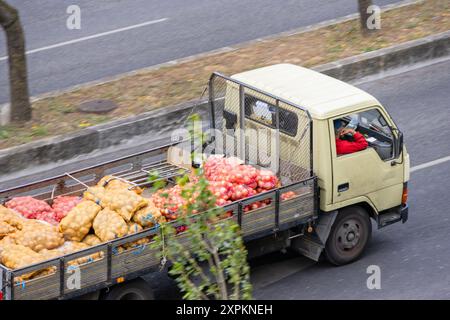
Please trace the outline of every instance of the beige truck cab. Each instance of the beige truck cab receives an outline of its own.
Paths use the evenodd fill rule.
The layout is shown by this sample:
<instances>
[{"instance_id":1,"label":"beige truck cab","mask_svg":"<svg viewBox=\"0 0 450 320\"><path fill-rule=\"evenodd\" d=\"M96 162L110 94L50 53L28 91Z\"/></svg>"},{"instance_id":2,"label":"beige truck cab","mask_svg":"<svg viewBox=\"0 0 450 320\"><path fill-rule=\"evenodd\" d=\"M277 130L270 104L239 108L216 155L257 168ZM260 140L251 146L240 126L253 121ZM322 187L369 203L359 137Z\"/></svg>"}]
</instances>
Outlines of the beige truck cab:
<instances>
[{"instance_id":1,"label":"beige truck cab","mask_svg":"<svg viewBox=\"0 0 450 320\"><path fill-rule=\"evenodd\" d=\"M225 111L236 115L235 121L248 128L263 127L268 124L260 120L266 114L272 130L276 130L278 125L280 146L276 151L280 153L280 161L288 159L307 171L309 163L306 154L312 151L311 168L318 181L320 210L317 226L311 236L298 237L291 245L305 255L317 260L322 249L317 237L325 244L325 254L332 263L339 264L351 262L361 255L370 237L371 225L369 217L373 219L380 228L399 221L406 222L408 217L407 194L407 185L410 167L409 156L403 142L403 135L388 112L376 98L364 91L349 84L315 71L291 64L278 64L233 75L227 85L224 107ZM337 154L335 124L338 119L344 128L352 123L355 130L364 136L368 146L360 150L345 154ZM245 112L232 109L238 100L245 105ZM305 142L305 125L312 132L310 144ZM236 88L236 83L241 84L240 89ZM275 126L275 117L280 121ZM350 144L352 137L347 137Z\"/></svg>"}]
</instances>

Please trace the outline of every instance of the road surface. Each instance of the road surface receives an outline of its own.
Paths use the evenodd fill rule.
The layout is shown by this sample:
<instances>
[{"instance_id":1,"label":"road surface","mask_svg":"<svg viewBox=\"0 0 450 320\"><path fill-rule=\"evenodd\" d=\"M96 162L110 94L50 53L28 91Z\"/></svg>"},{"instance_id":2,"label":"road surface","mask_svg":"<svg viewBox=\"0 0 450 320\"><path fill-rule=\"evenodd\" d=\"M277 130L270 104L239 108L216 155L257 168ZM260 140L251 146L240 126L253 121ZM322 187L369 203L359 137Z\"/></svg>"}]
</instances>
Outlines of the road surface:
<instances>
[{"instance_id":1,"label":"road surface","mask_svg":"<svg viewBox=\"0 0 450 320\"><path fill-rule=\"evenodd\" d=\"M357 11L357 0L248 0L244 1L236 0L173 0L169 1L153 0L41 0L37 1L23 0L7 0L19 9L27 40L28 62L31 94L35 95L48 92L150 66L285 31L347 15ZM4 36L0 31L0 104L9 101L6 52ZM69 16L66 12L67 6L78 4L81 10L81 30L69 30L65 25ZM396 2L399 0L375 0L374 4L383 5Z\"/></svg>"},{"instance_id":2,"label":"road surface","mask_svg":"<svg viewBox=\"0 0 450 320\"><path fill-rule=\"evenodd\" d=\"M450 299L450 231L450 212L448 203L450 186L450 107L450 59L445 61L379 79L367 81L357 85L379 99L384 106L388 109L405 136L405 142L411 157L412 172L409 187L410 218L406 224L398 223L379 230L374 226L372 241L362 259L350 265L335 267L325 262L315 263L305 258L290 254L277 253L266 256L252 262L252 278L255 298L262 299ZM57 174L147 148L151 145L147 142L138 146L127 145L118 151L110 153L104 152L97 154L90 159L78 160L69 164L48 166L47 170L25 178L20 172L15 180L1 182L2 187L23 183ZM147 277L155 288L157 298L171 299L180 297L173 282L164 275L154 274ZM372 265L380 266L381 272L381 290L369 290L365 284L369 275L365 271ZM441 163L434 161L441 158Z\"/></svg>"}]
</instances>

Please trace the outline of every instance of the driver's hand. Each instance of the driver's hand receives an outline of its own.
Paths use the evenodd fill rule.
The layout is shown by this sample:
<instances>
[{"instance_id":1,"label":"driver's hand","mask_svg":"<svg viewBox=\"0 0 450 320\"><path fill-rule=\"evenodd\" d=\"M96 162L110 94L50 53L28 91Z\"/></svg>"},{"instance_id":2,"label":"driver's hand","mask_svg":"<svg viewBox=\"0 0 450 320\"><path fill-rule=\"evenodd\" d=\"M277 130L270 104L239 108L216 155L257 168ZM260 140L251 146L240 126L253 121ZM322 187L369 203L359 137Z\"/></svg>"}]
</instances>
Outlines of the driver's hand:
<instances>
[{"instance_id":1,"label":"driver's hand","mask_svg":"<svg viewBox=\"0 0 450 320\"><path fill-rule=\"evenodd\" d=\"M341 130L340 136L342 136L348 133L351 133L353 135L355 134L355 130L350 128L345 128Z\"/></svg>"}]
</instances>

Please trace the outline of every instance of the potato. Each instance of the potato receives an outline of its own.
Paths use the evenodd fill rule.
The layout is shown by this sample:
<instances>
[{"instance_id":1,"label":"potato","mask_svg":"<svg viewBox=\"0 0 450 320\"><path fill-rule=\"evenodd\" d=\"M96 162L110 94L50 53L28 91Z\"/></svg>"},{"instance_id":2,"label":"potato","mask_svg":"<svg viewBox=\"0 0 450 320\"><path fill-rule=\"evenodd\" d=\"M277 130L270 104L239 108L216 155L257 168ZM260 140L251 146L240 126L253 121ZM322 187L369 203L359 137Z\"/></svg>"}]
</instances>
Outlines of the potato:
<instances>
[{"instance_id":1,"label":"potato","mask_svg":"<svg viewBox=\"0 0 450 320\"><path fill-rule=\"evenodd\" d=\"M140 239L133 242L126 243L122 246L126 249L132 248L134 247L138 247L145 244L150 242L149 238L145 237L145 238ZM131 235L137 233L138 233L144 230L143 227L136 223L131 222L129 223L128 224L128 231L127 235Z\"/></svg>"},{"instance_id":2,"label":"potato","mask_svg":"<svg viewBox=\"0 0 450 320\"><path fill-rule=\"evenodd\" d=\"M126 251L125 247L123 246L120 246L113 248L112 253L114 255L118 255L124 252L125 251Z\"/></svg>"},{"instance_id":3,"label":"potato","mask_svg":"<svg viewBox=\"0 0 450 320\"><path fill-rule=\"evenodd\" d=\"M27 220L19 214L15 212L12 210L0 205L0 222L5 222L11 226L15 228L20 230L22 228L22 224Z\"/></svg>"},{"instance_id":4,"label":"potato","mask_svg":"<svg viewBox=\"0 0 450 320\"><path fill-rule=\"evenodd\" d=\"M45 260L53 259L65 255L83 250L89 248L89 245L81 242L73 241L66 241L61 247L51 250L43 250L39 253L47 258ZM103 252L97 252L92 254L91 254L77 258L73 260L67 262L67 266L81 265L90 262L98 260L104 257Z\"/></svg>"},{"instance_id":5,"label":"potato","mask_svg":"<svg viewBox=\"0 0 450 320\"><path fill-rule=\"evenodd\" d=\"M103 199L105 192L106 194L106 190L104 187L98 186L88 187L87 189L83 194L83 198L86 200L92 201L100 205L100 201L102 197Z\"/></svg>"},{"instance_id":6,"label":"potato","mask_svg":"<svg viewBox=\"0 0 450 320\"><path fill-rule=\"evenodd\" d=\"M146 200L142 197L134 192L124 189L116 189L108 190L102 187L89 187L84 194L85 199L93 201L99 204L103 209L107 208L111 210L115 211L120 214L125 221L129 222L136 211L147 205Z\"/></svg>"},{"instance_id":7,"label":"potato","mask_svg":"<svg viewBox=\"0 0 450 320\"><path fill-rule=\"evenodd\" d=\"M7 249L8 246L12 245L16 245L16 244L15 240L10 236L12 235L7 235L9 236L6 236L2 239L0 241L0 264L1 262L1 255L4 250Z\"/></svg>"},{"instance_id":8,"label":"potato","mask_svg":"<svg viewBox=\"0 0 450 320\"><path fill-rule=\"evenodd\" d=\"M23 268L28 266L34 264L44 261L45 259L42 255L34 251L29 248L22 245L10 244L5 246L0 255L0 259L2 264L9 268L13 270ZM52 268L46 268L42 270L37 270L19 277L15 280L27 280L44 270L51 272Z\"/></svg>"},{"instance_id":9,"label":"potato","mask_svg":"<svg viewBox=\"0 0 450 320\"><path fill-rule=\"evenodd\" d=\"M164 219L159 208L156 207L153 202L149 199L145 199L146 203L146 206L137 211L133 216L132 220L140 225L145 228L152 227L157 223L162 223Z\"/></svg>"},{"instance_id":10,"label":"potato","mask_svg":"<svg viewBox=\"0 0 450 320\"><path fill-rule=\"evenodd\" d=\"M89 246L94 246L102 243L101 239L96 236L97 235L92 234L88 234L83 240L82 242L88 245Z\"/></svg>"},{"instance_id":11,"label":"potato","mask_svg":"<svg viewBox=\"0 0 450 320\"><path fill-rule=\"evenodd\" d=\"M81 241L89 232L92 226L92 224L95 218L102 208L94 202L85 200L81 202L68 213L67 216L62 219L59 226L59 230L63 233L65 238L72 241Z\"/></svg>"},{"instance_id":12,"label":"potato","mask_svg":"<svg viewBox=\"0 0 450 320\"><path fill-rule=\"evenodd\" d=\"M124 219L116 212L107 208L100 211L94 220L93 225L94 230L96 235L103 241L108 241L125 236L128 232L128 226Z\"/></svg>"},{"instance_id":13,"label":"potato","mask_svg":"<svg viewBox=\"0 0 450 320\"><path fill-rule=\"evenodd\" d=\"M3 221L0 221L0 240L2 239L9 234L15 232L17 229L12 226L8 223Z\"/></svg>"}]
</instances>

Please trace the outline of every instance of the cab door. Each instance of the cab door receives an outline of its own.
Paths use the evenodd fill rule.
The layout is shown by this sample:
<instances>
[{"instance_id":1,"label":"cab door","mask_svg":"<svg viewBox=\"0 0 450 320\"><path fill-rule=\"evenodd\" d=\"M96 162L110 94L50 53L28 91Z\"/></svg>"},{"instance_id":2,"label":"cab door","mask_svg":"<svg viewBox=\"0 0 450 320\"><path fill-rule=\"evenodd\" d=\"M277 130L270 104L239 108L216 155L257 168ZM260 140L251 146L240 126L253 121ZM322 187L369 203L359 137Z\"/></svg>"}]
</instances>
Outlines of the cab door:
<instances>
[{"instance_id":1,"label":"cab door","mask_svg":"<svg viewBox=\"0 0 450 320\"><path fill-rule=\"evenodd\" d=\"M349 154L340 155L336 154L336 143L331 144L333 175L333 203L336 204L358 198L357 203L364 197L368 198L378 211L382 211L400 205L403 188L403 166L398 159L394 159L394 135L391 128L392 124L387 123L387 117L380 108L373 107L357 113L343 115L329 120L331 142L335 140L334 120L339 119L345 123L355 116L359 119L358 131L364 135L369 144L366 149Z\"/></svg>"}]
</instances>

